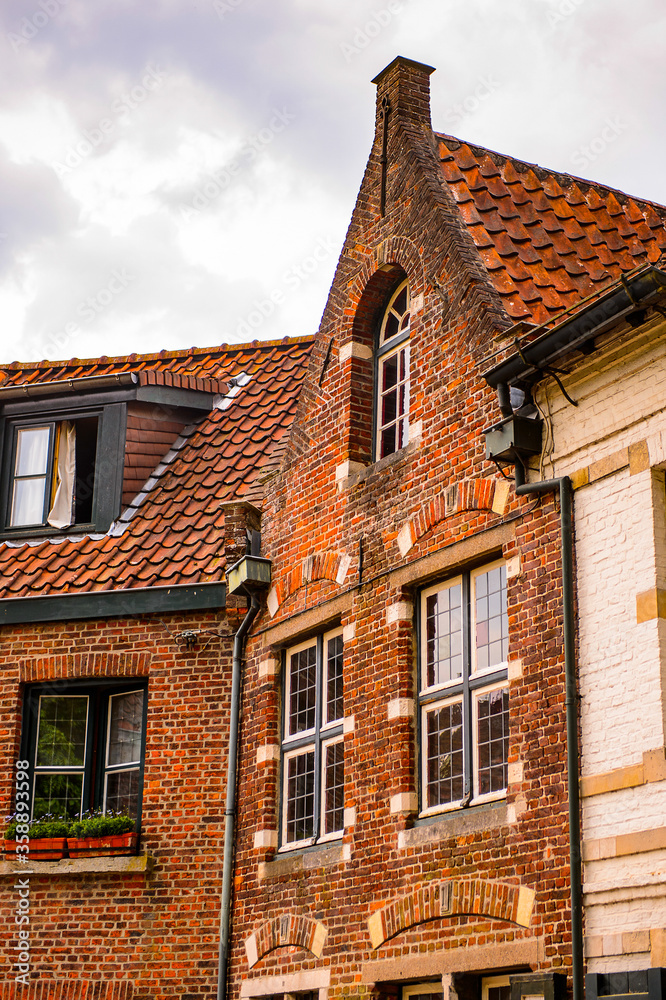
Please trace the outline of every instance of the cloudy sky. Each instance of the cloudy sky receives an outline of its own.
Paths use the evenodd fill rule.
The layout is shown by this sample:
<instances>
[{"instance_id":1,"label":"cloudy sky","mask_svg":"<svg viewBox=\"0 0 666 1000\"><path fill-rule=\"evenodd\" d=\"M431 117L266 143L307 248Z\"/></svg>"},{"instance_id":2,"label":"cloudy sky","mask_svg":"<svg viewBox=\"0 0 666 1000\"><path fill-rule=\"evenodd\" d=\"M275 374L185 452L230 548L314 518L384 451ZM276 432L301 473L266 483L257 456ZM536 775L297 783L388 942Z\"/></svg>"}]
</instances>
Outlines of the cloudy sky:
<instances>
[{"instance_id":1,"label":"cloudy sky","mask_svg":"<svg viewBox=\"0 0 666 1000\"><path fill-rule=\"evenodd\" d=\"M0 361L80 358L312 334L318 325L372 140L375 92L371 79L398 54L430 64L434 128L532 162L599 181L641 197L666 203L665 70L666 7L661 0L420 0L3 0L0 28Z\"/></svg>"}]
</instances>

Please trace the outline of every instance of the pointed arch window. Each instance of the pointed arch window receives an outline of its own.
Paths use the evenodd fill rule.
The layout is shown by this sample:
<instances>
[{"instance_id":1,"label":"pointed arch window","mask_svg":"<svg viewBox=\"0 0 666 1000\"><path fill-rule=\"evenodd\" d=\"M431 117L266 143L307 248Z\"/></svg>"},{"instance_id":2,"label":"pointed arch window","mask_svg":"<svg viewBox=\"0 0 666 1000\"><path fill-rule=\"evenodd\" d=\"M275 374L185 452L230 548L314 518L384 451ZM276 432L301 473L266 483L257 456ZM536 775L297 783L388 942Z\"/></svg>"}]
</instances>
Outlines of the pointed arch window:
<instances>
[{"instance_id":1,"label":"pointed arch window","mask_svg":"<svg viewBox=\"0 0 666 1000\"><path fill-rule=\"evenodd\" d=\"M379 334L377 354L376 435L375 450L376 458L380 459L401 449L409 442L409 421L410 301L408 281L403 281L394 291L385 310Z\"/></svg>"}]
</instances>

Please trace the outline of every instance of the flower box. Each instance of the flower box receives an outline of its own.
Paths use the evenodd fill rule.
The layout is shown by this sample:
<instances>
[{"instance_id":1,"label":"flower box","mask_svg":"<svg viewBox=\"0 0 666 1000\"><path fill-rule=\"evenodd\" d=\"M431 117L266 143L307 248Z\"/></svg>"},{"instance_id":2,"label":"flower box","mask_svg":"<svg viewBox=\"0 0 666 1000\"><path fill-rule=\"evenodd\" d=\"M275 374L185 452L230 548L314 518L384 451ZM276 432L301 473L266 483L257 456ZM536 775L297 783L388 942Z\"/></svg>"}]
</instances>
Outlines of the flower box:
<instances>
[{"instance_id":1,"label":"flower box","mask_svg":"<svg viewBox=\"0 0 666 1000\"><path fill-rule=\"evenodd\" d=\"M97 837L67 838L67 844L70 858L77 858L101 856L132 855L136 853L137 841L137 832L133 832L106 835Z\"/></svg>"},{"instance_id":2,"label":"flower box","mask_svg":"<svg viewBox=\"0 0 666 1000\"><path fill-rule=\"evenodd\" d=\"M21 856L33 861L58 860L64 858L67 852L67 838L31 838L29 842L29 852L20 851ZM4 839L4 851L6 860L13 860L17 858L15 839Z\"/></svg>"}]
</instances>

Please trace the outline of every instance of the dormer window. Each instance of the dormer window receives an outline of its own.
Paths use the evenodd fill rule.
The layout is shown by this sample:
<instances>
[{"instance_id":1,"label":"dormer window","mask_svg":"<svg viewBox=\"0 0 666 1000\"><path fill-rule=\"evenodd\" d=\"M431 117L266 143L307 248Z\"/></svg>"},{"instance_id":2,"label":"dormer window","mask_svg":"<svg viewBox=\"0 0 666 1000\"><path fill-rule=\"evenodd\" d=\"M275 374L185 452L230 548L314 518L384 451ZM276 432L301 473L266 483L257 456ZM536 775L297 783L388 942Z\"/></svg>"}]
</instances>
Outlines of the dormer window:
<instances>
[{"instance_id":1,"label":"dormer window","mask_svg":"<svg viewBox=\"0 0 666 1000\"><path fill-rule=\"evenodd\" d=\"M377 350L376 457L380 459L405 447L409 436L409 404L410 304L408 283L404 280L393 293L386 308L381 325Z\"/></svg>"},{"instance_id":2,"label":"dormer window","mask_svg":"<svg viewBox=\"0 0 666 1000\"><path fill-rule=\"evenodd\" d=\"M90 524L92 520L98 428L98 416L90 416L77 419L13 425L13 458L11 464L13 472L9 488L10 497L8 527L13 528L46 527L65 528L75 524Z\"/></svg>"}]
</instances>

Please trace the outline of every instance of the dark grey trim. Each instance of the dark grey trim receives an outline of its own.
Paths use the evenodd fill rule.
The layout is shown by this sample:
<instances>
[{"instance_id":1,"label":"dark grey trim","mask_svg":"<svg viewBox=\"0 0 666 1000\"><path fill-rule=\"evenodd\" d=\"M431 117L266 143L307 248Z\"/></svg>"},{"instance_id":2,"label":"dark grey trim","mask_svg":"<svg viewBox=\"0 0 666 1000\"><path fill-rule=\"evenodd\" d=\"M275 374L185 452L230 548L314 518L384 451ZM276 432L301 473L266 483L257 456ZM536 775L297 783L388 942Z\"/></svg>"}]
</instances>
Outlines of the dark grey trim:
<instances>
[{"instance_id":1,"label":"dark grey trim","mask_svg":"<svg viewBox=\"0 0 666 1000\"><path fill-rule=\"evenodd\" d=\"M540 380L547 372L548 367L556 366L561 359L641 308L645 308L666 294L666 273L653 266L611 284L605 297L592 303L580 313L521 348L521 352L512 355L499 365L484 374L485 381L494 388L501 384L533 383Z\"/></svg>"},{"instance_id":2,"label":"dark grey trim","mask_svg":"<svg viewBox=\"0 0 666 1000\"><path fill-rule=\"evenodd\" d=\"M0 600L0 624L10 624L51 621L65 621L92 618L117 617L176 611L191 611L224 608L226 603L226 585L219 583L142 588L108 591L95 591L78 594L65 594L39 597L15 598Z\"/></svg>"}]
</instances>

